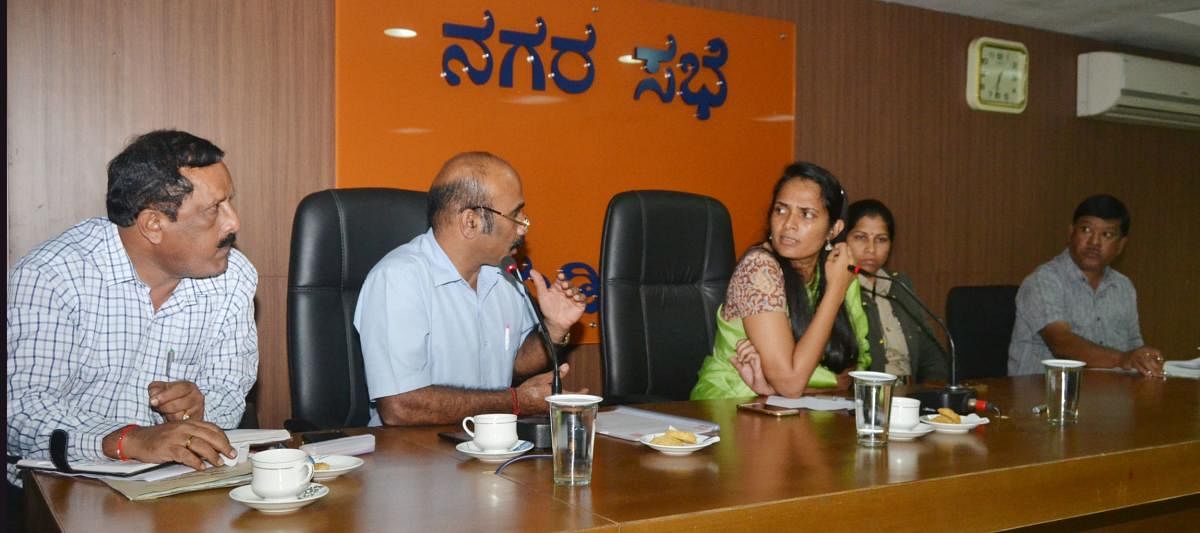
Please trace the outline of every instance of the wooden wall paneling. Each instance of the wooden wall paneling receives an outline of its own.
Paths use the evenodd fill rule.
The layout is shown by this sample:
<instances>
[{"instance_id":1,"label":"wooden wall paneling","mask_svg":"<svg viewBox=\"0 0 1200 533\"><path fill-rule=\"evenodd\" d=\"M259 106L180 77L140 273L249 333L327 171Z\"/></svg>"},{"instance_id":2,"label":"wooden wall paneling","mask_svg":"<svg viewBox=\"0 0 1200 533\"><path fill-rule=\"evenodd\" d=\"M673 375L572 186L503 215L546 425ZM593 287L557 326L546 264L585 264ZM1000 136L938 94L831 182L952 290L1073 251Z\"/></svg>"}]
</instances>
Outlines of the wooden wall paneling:
<instances>
[{"instance_id":1,"label":"wooden wall paneling","mask_svg":"<svg viewBox=\"0 0 1200 533\"><path fill-rule=\"evenodd\" d=\"M260 424L278 427L289 412L284 332L287 261L292 213L303 194L333 186L332 46L332 2L302 0L263 2L243 0L125 1L111 0L86 2L17 0L8 3L8 265L34 246L87 216L104 216L105 164L135 135L157 128L180 128L208 138L225 149L238 194L235 204L243 220L238 244L259 270L258 319L261 359L258 394Z\"/></svg>"},{"instance_id":2,"label":"wooden wall paneling","mask_svg":"<svg viewBox=\"0 0 1200 533\"><path fill-rule=\"evenodd\" d=\"M1129 246L1115 267L1130 276L1138 288L1144 337L1176 358L1195 358L1200 340L1200 320L1181 306L1200 300L1200 288L1192 279L1200 264L1200 253L1180 242L1195 242L1198 225L1190 221L1195 208L1184 203L1200 191L1200 166L1193 155L1200 146L1196 132L1101 122L1074 117L1077 54L1088 51L1114 50L1196 64L1196 60L1024 28L879 2L828 0L798 3L773 11L732 1L684 2L699 6L795 20L797 25L796 158L818 162L840 177L852 198L878 197L894 209L900 230L890 266L908 272L933 310L942 311L946 292L955 285L1019 283L1028 273L1063 249L1072 210L1085 196L1106 190L1122 198L1133 212L1135 223ZM1031 50L1030 103L1024 114L1010 115L969 110L964 99L966 47L973 38L985 35L1023 41ZM744 178L773 180L775 176Z\"/></svg>"},{"instance_id":3,"label":"wooden wall paneling","mask_svg":"<svg viewBox=\"0 0 1200 533\"><path fill-rule=\"evenodd\" d=\"M1123 198L1133 211L1134 227L1127 250L1116 266L1137 285L1144 335L1172 358L1195 358L1200 340L1200 319L1188 308L1200 299L1195 273L1200 262L1194 198L1200 196L1199 133L1074 118L1075 56L1082 51L1113 50L1163 56L1082 39L867 0L816 0L808 2L729 0L675 0L681 4L795 21L796 25L796 157L821 163L843 178L852 197L878 196L896 212L900 229L892 266L909 273L933 309L942 310L947 289L961 284L1014 283L1062 249L1071 210L1086 195L1106 189ZM8 3L8 263L85 216L103 214L104 165L132 135L157 127L180 127L207 136L228 150L244 226L239 244L260 270L259 323L263 362L259 386L260 422L277 426L288 413L284 315L288 241L292 212L301 196L333 185L332 2L177 1L122 2L114 0L84 2L16 0ZM1031 49L1031 103L1023 115L1007 116L969 110L964 102L965 49L971 38L988 35L1024 41ZM600 392L598 348L576 349L574 379ZM774 176L739 177L773 182Z\"/></svg>"}]
</instances>

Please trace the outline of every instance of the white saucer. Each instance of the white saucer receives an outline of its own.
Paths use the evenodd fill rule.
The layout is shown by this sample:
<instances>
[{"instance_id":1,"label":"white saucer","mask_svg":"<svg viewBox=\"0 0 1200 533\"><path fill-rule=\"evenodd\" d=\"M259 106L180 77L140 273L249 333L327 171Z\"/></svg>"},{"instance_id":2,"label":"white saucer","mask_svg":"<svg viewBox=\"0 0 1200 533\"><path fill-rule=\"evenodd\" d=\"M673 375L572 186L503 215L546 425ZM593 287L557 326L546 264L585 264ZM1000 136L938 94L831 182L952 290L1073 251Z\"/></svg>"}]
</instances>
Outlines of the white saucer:
<instances>
[{"instance_id":1,"label":"white saucer","mask_svg":"<svg viewBox=\"0 0 1200 533\"><path fill-rule=\"evenodd\" d=\"M293 512L322 498L329 494L329 488L318 483L311 483L307 489L297 497L280 499L264 499L255 494L250 485L244 485L233 489L229 494L231 499L247 505L264 513L273 514L279 514Z\"/></svg>"},{"instance_id":2,"label":"white saucer","mask_svg":"<svg viewBox=\"0 0 1200 533\"><path fill-rule=\"evenodd\" d=\"M720 441L720 436L697 435L697 443L684 445L664 445L654 444L649 441L663 434L664 433L651 433L643 436L639 441L643 444L652 448L666 455L678 456L687 455Z\"/></svg>"},{"instance_id":3,"label":"white saucer","mask_svg":"<svg viewBox=\"0 0 1200 533\"><path fill-rule=\"evenodd\" d=\"M533 444L530 441L518 440L514 447L509 450L496 452L484 451L475 446L473 441L462 442L456 446L457 450L483 462L490 463L496 463L506 461L521 455L527 452L533 448Z\"/></svg>"},{"instance_id":4,"label":"white saucer","mask_svg":"<svg viewBox=\"0 0 1200 533\"><path fill-rule=\"evenodd\" d=\"M365 462L361 459L356 457L343 455L327 455L313 458L316 463L324 463L330 466L325 470L314 470L313 481L325 481L337 478L341 475L355 470L362 466Z\"/></svg>"},{"instance_id":5,"label":"white saucer","mask_svg":"<svg viewBox=\"0 0 1200 533\"><path fill-rule=\"evenodd\" d=\"M929 414L922 416L920 420L922 424L927 424L933 427L934 430L940 433L957 434L964 434L973 429L981 425L988 424L991 420L972 414L961 417L963 422L958 424L935 422L930 421L938 415L936 414Z\"/></svg>"},{"instance_id":6,"label":"white saucer","mask_svg":"<svg viewBox=\"0 0 1200 533\"><path fill-rule=\"evenodd\" d=\"M928 424L918 423L915 427L906 429L894 428L889 428L889 440L896 441L912 441L934 431L934 427Z\"/></svg>"}]
</instances>

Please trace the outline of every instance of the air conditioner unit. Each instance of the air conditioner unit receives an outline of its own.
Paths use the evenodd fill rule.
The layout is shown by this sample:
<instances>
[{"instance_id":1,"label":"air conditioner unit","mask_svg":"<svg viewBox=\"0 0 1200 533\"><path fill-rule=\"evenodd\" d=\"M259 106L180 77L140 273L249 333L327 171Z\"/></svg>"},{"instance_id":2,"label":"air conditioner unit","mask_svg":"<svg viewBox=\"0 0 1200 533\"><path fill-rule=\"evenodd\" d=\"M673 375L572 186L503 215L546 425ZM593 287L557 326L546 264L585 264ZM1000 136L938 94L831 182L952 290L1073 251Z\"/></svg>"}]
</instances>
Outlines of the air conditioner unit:
<instances>
[{"instance_id":1,"label":"air conditioner unit","mask_svg":"<svg viewBox=\"0 0 1200 533\"><path fill-rule=\"evenodd\" d=\"M1124 122L1190 129L1200 129L1200 67L1110 52L1080 53L1078 62L1077 116Z\"/></svg>"}]
</instances>

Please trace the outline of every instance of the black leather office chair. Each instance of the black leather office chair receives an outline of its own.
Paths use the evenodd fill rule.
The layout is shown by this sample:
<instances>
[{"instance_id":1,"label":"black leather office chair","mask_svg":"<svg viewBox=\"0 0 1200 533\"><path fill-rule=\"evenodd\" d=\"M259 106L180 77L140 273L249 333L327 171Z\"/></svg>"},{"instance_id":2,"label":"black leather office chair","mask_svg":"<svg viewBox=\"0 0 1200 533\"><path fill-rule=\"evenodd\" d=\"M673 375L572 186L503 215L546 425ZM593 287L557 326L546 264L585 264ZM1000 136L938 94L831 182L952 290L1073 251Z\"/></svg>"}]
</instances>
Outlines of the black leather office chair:
<instances>
[{"instance_id":1,"label":"black leather office chair","mask_svg":"<svg viewBox=\"0 0 1200 533\"><path fill-rule=\"evenodd\" d=\"M427 193L383 188L357 189L331 189L310 194L299 203L294 220L288 278L287 337L293 420L288 421L288 429L295 431L367 425L369 416L368 398L359 341L353 318L359 291L370 269L391 250L427 230Z\"/></svg>"},{"instance_id":2,"label":"black leather office chair","mask_svg":"<svg viewBox=\"0 0 1200 533\"><path fill-rule=\"evenodd\" d=\"M711 352L715 329L715 313L724 296L734 265L733 242L729 212L719 201L710 197L674 191L633 191L616 194L609 203L602 236L600 264L600 316L604 395L607 404L687 399L703 358Z\"/></svg>"},{"instance_id":3,"label":"black leather office chair","mask_svg":"<svg viewBox=\"0 0 1200 533\"><path fill-rule=\"evenodd\" d=\"M990 286L962 286L952 288L948 293L946 305L947 326L956 343L957 359L957 375L960 380L991 377L1003 377L1007 375L1008 350L1015 320L1015 299L1018 287L1014 285L994 285Z\"/></svg>"}]
</instances>

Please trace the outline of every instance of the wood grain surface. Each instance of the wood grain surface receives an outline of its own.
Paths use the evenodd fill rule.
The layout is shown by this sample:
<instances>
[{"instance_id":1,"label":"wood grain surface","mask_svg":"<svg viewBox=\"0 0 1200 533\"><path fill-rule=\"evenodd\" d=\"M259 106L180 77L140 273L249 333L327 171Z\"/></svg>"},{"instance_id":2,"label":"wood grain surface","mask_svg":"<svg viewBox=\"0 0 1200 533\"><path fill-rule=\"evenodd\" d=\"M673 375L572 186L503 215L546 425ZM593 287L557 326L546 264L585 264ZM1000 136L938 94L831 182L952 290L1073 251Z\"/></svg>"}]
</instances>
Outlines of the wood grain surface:
<instances>
[{"instance_id":1,"label":"wood grain surface","mask_svg":"<svg viewBox=\"0 0 1200 533\"><path fill-rule=\"evenodd\" d=\"M1200 451L1200 381L1184 379L1154 380L1102 371L1084 372L1078 423L1054 428L1029 410L1045 400L1042 376L980 380L979 393L1009 414L965 435L931 434L911 442L892 442L882 450L856 446L853 414L810 412L779 418L736 409L737 400L654 404L641 407L719 422L721 442L688 456L668 457L638 444L597 436L592 485L573 488L553 486L551 462L535 459L514 463L497 476L494 464L483 464L460 453L437 432L457 429L453 426L373 429L378 445L361 470L327 482L331 495L288 516L267 516L228 499L228 488L180 495L149 502L131 502L97 482L36 474L34 497L47 503L51 520L65 531L132 531L182 524L180 531L249 530L345 531L408 530L520 531L603 528L637 531L689 529L753 531L819 528L823 530L994 530L1066 520L1065 526L1160 524L1179 528L1200 516L1200 463L1194 459Z\"/></svg>"},{"instance_id":2,"label":"wood grain surface","mask_svg":"<svg viewBox=\"0 0 1200 533\"><path fill-rule=\"evenodd\" d=\"M1130 242L1115 266L1137 286L1144 338L1174 360L1200 356L1200 316L1187 308L1199 300L1200 225L1194 222L1196 198L1200 197L1200 132L1111 123L1075 118L1075 58L1080 52L1115 50L1197 64L1197 60L869 0L759 1L739 0L675 0L683 4L796 22L796 158L819 162L840 177L852 199L879 197L893 209L899 224L890 267L907 272L934 310L943 310L946 291L957 285L1014 284L1063 249L1072 210L1084 196L1107 191L1125 200L1134 215ZM333 185L333 2L329 0L144 0L13 0L7 3L8 264L84 217L103 215L104 165L135 134L162 127L187 128L226 148L244 224L239 246L260 270L259 325L262 351L257 398L260 423L277 428L290 413L285 354L285 293L291 218L300 197ZM1031 52L1030 105L1020 116L971 111L964 98L966 48L971 39L984 35L1024 42ZM601 391L598 367L586 373L590 390ZM736 176L742 180L774 180L777 176Z\"/></svg>"}]
</instances>

